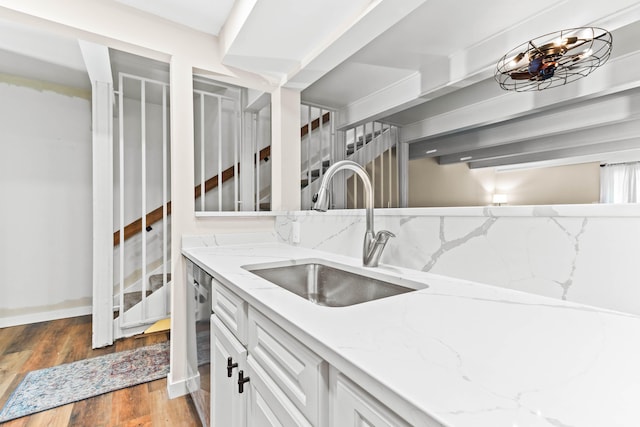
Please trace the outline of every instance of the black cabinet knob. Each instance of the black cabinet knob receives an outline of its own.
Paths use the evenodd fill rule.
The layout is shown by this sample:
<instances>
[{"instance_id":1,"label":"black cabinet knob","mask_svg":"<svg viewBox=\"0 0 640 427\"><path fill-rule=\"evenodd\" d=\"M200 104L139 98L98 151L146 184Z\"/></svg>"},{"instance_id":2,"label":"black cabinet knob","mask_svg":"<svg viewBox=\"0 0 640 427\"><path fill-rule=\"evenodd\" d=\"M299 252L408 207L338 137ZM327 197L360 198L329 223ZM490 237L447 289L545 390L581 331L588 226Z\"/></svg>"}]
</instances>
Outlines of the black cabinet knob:
<instances>
[{"instance_id":1,"label":"black cabinet knob","mask_svg":"<svg viewBox=\"0 0 640 427\"><path fill-rule=\"evenodd\" d=\"M232 357L228 357L227 362L227 375L229 378L232 377L232 371L233 369L238 367L238 363L233 363Z\"/></svg>"},{"instance_id":2,"label":"black cabinet knob","mask_svg":"<svg viewBox=\"0 0 640 427\"><path fill-rule=\"evenodd\" d=\"M240 370L238 374L238 389L239 393L243 393L244 389L244 383L248 382L250 381L250 377L244 377L244 375L243 370Z\"/></svg>"}]
</instances>

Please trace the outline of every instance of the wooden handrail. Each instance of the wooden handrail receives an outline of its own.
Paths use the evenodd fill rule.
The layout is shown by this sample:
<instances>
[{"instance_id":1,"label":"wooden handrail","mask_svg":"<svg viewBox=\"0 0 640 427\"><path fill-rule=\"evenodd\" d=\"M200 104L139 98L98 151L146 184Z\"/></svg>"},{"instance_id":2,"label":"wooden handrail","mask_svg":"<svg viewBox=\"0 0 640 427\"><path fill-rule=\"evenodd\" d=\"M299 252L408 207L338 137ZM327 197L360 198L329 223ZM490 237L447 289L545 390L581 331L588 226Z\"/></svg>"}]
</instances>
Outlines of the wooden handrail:
<instances>
[{"instance_id":1,"label":"wooden handrail","mask_svg":"<svg viewBox=\"0 0 640 427\"><path fill-rule=\"evenodd\" d=\"M142 231L142 218L140 218L125 226L124 231L124 239L125 241L138 233ZM163 219L163 206L160 206L146 215L146 225L149 226ZM219 176L217 175L205 181L205 193L219 186ZM223 171L221 179L222 184L235 176L235 169L233 166ZM259 161L264 160L270 156L271 147L269 146L260 151L259 156ZM113 235L114 247L120 245L120 233L118 229ZM320 126L320 117L311 122L311 132ZM309 133L309 125L301 126L301 138ZM194 190L196 198L200 197L202 192L201 185L197 185ZM327 112L322 117L322 124L329 122L331 113ZM171 202L167 202L167 215L171 214ZM237 166L239 172L240 163ZM257 162L254 159L254 164Z\"/></svg>"},{"instance_id":2,"label":"wooden handrail","mask_svg":"<svg viewBox=\"0 0 640 427\"><path fill-rule=\"evenodd\" d=\"M311 122L311 129L312 131L316 129L320 126L320 118L317 118ZM306 125L301 127L301 137L302 137L306 136L309 132L309 125ZM324 124L330 121L330 113L328 112L322 116L322 123Z\"/></svg>"},{"instance_id":3,"label":"wooden handrail","mask_svg":"<svg viewBox=\"0 0 640 427\"><path fill-rule=\"evenodd\" d=\"M142 218L140 218L125 226L124 231L124 239L125 241L142 230ZM161 206L146 215L146 225L149 226L163 219L163 207ZM218 185L218 174L205 182L205 193L217 187ZM222 183L223 183L234 177L235 173L234 167L232 166L222 172ZM271 147L269 146L260 151L259 156L259 161L264 160L270 156ZM114 247L119 245L120 241L120 233L118 229L113 235ZM194 188L195 198L200 197L201 193L201 185L199 185ZM170 200L167 204L167 215L171 214L171 203ZM241 165L238 164L238 172Z\"/></svg>"}]
</instances>

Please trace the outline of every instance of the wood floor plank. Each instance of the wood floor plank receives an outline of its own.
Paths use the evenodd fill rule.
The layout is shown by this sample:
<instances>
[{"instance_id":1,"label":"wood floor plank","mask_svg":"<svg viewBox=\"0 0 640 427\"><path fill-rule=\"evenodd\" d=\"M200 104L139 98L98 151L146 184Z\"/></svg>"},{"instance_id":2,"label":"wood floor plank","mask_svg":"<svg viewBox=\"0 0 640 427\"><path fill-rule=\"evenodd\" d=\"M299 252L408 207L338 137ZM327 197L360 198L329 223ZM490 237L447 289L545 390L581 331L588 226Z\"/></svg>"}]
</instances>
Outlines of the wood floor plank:
<instances>
[{"instance_id":1,"label":"wood floor plank","mask_svg":"<svg viewBox=\"0 0 640 427\"><path fill-rule=\"evenodd\" d=\"M87 343L91 343L91 329L90 325L84 324L75 324L70 326L69 325L67 341L64 346L60 349L60 354L58 358L59 364L64 363L69 363L88 358L88 354Z\"/></svg>"},{"instance_id":2,"label":"wood floor plank","mask_svg":"<svg viewBox=\"0 0 640 427\"><path fill-rule=\"evenodd\" d=\"M20 374L22 367L31 354L30 350L13 353L4 355L0 355L0 409L8 399L11 393L21 381L25 374Z\"/></svg>"},{"instance_id":3,"label":"wood floor plank","mask_svg":"<svg viewBox=\"0 0 640 427\"><path fill-rule=\"evenodd\" d=\"M117 341L114 345L117 352L130 350L144 346L144 342L142 340L138 340L134 338L130 339Z\"/></svg>"},{"instance_id":4,"label":"wood floor plank","mask_svg":"<svg viewBox=\"0 0 640 427\"><path fill-rule=\"evenodd\" d=\"M15 386L13 385L17 378L19 374L7 374L0 378L0 408L2 408L8 399Z\"/></svg>"},{"instance_id":5,"label":"wood floor plank","mask_svg":"<svg viewBox=\"0 0 640 427\"><path fill-rule=\"evenodd\" d=\"M32 354L22 367L22 373L54 366L58 364L58 355L68 340L68 337L65 337L66 331L57 328L51 325L42 335L42 339L33 344Z\"/></svg>"},{"instance_id":6,"label":"wood floor plank","mask_svg":"<svg viewBox=\"0 0 640 427\"><path fill-rule=\"evenodd\" d=\"M19 385L24 378L24 374L18 373L14 373L7 379L8 383L6 384L6 388L4 392L0 397L0 404L3 408L9 398L11 394Z\"/></svg>"},{"instance_id":7,"label":"wood floor plank","mask_svg":"<svg viewBox=\"0 0 640 427\"><path fill-rule=\"evenodd\" d=\"M79 316L66 319L68 320L70 325L87 325L91 330L92 319L92 315L86 315L82 316Z\"/></svg>"},{"instance_id":8,"label":"wood floor plank","mask_svg":"<svg viewBox=\"0 0 640 427\"><path fill-rule=\"evenodd\" d=\"M9 421L5 423L2 424L3 427L25 427L28 421L29 421L28 417L24 417L15 420Z\"/></svg>"},{"instance_id":9,"label":"wood floor plank","mask_svg":"<svg viewBox=\"0 0 640 427\"><path fill-rule=\"evenodd\" d=\"M188 427L201 426L195 407L190 397L183 398L169 399L166 387L166 379L161 380L163 387L159 387L154 392L149 393L151 414L154 426L179 427Z\"/></svg>"},{"instance_id":10,"label":"wood floor plank","mask_svg":"<svg viewBox=\"0 0 640 427\"><path fill-rule=\"evenodd\" d=\"M21 372L22 367L31 356L32 352L31 350L27 350L19 352L11 353L3 355L0 355L0 379L4 375L14 373Z\"/></svg>"},{"instance_id":11,"label":"wood floor plank","mask_svg":"<svg viewBox=\"0 0 640 427\"><path fill-rule=\"evenodd\" d=\"M26 350L33 349L35 343L42 339L43 328L46 328L46 322L41 322L24 326L19 334L16 334L4 350L4 354L17 352Z\"/></svg>"},{"instance_id":12,"label":"wood floor plank","mask_svg":"<svg viewBox=\"0 0 640 427\"><path fill-rule=\"evenodd\" d=\"M117 425L117 427L152 427L153 425L152 419L151 415L147 415L136 418L137 419L128 420L124 422Z\"/></svg>"},{"instance_id":13,"label":"wood floor plank","mask_svg":"<svg viewBox=\"0 0 640 427\"><path fill-rule=\"evenodd\" d=\"M148 388L145 383L140 385L123 389L113 392L111 417L114 424L120 424L128 420L139 418L150 414L150 410Z\"/></svg>"},{"instance_id":14,"label":"wood floor plank","mask_svg":"<svg viewBox=\"0 0 640 427\"><path fill-rule=\"evenodd\" d=\"M144 345L147 346L167 341L168 339L168 333L164 332L166 333L156 333L147 335L147 334L142 335L139 339L145 340L144 341Z\"/></svg>"},{"instance_id":15,"label":"wood floor plank","mask_svg":"<svg viewBox=\"0 0 640 427\"><path fill-rule=\"evenodd\" d=\"M66 405L38 413L30 417L24 427L66 427L69 425L70 417L72 412L73 404L68 404Z\"/></svg>"},{"instance_id":16,"label":"wood floor plank","mask_svg":"<svg viewBox=\"0 0 640 427\"><path fill-rule=\"evenodd\" d=\"M6 354L16 351L11 351L13 342L16 338L22 336L27 325L23 325L19 326L4 328L0 328L0 354Z\"/></svg>"},{"instance_id":17,"label":"wood floor plank","mask_svg":"<svg viewBox=\"0 0 640 427\"><path fill-rule=\"evenodd\" d=\"M71 426L80 426L107 427L113 425L111 417L113 393L108 393L77 402L74 405L69 424Z\"/></svg>"},{"instance_id":18,"label":"wood floor plank","mask_svg":"<svg viewBox=\"0 0 640 427\"><path fill-rule=\"evenodd\" d=\"M166 384L166 379L161 379L153 381L147 383L148 388L148 392L151 393L158 390L162 389L166 389L167 385Z\"/></svg>"}]
</instances>

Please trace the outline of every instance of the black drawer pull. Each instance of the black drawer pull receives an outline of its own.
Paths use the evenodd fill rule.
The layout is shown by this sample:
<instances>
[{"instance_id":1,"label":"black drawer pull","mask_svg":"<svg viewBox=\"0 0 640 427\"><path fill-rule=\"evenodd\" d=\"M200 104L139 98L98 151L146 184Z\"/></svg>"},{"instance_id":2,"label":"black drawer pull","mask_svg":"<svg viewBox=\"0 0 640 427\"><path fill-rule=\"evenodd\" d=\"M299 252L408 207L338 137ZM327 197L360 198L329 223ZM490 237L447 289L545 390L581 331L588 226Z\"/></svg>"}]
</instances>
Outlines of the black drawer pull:
<instances>
[{"instance_id":1,"label":"black drawer pull","mask_svg":"<svg viewBox=\"0 0 640 427\"><path fill-rule=\"evenodd\" d=\"M238 363L233 363L232 357L228 357L227 362L227 375L229 378L232 377L232 371L233 369L238 367Z\"/></svg>"},{"instance_id":2,"label":"black drawer pull","mask_svg":"<svg viewBox=\"0 0 640 427\"><path fill-rule=\"evenodd\" d=\"M250 377L244 377L244 375L243 370L240 370L238 374L238 389L239 393L243 393L244 389L244 383L248 382L250 381Z\"/></svg>"}]
</instances>

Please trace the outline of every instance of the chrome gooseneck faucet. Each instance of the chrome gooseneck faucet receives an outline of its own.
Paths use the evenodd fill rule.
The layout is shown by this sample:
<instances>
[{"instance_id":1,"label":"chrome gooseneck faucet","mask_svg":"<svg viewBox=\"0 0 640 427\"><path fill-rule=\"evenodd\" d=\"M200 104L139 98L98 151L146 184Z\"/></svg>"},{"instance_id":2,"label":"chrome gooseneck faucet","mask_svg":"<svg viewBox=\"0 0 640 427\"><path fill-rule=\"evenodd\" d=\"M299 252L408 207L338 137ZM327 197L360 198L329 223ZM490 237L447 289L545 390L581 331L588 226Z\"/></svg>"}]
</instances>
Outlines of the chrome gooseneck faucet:
<instances>
[{"instance_id":1,"label":"chrome gooseneck faucet","mask_svg":"<svg viewBox=\"0 0 640 427\"><path fill-rule=\"evenodd\" d=\"M343 169L349 169L356 173L362 180L365 188L366 198L366 230L363 245L363 265L366 267L377 267L380 257L389 238L396 236L387 230L382 230L377 233L374 232L374 218L373 207L374 199L373 190L370 179L365 169L357 163L349 160L343 160L337 162L328 168L323 177L319 191L313 197L314 204L312 208L318 211L327 212L329 205L329 192L328 185L335 173Z\"/></svg>"}]
</instances>

